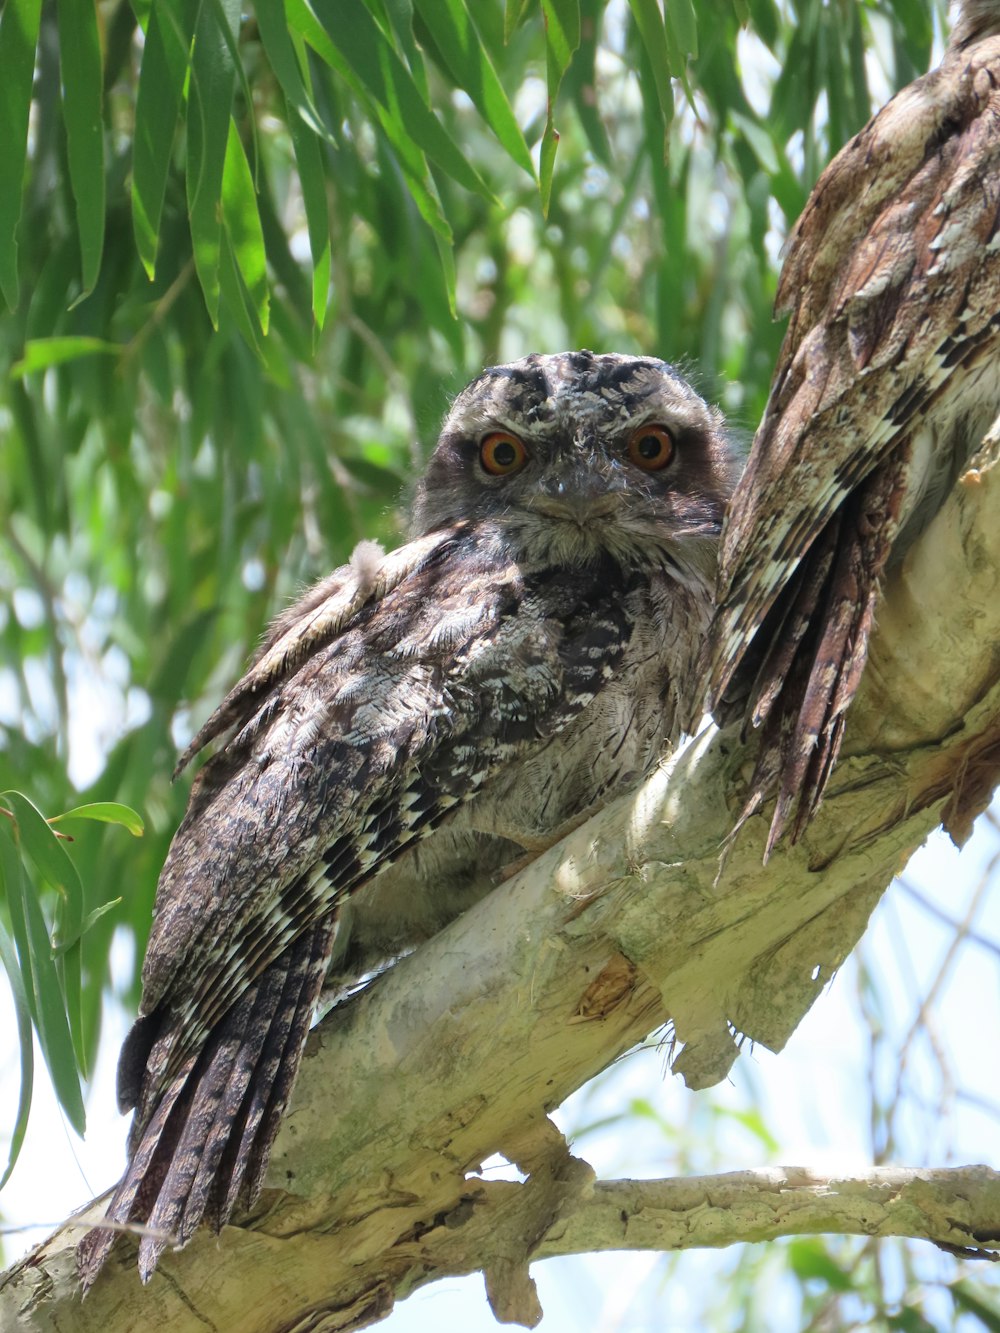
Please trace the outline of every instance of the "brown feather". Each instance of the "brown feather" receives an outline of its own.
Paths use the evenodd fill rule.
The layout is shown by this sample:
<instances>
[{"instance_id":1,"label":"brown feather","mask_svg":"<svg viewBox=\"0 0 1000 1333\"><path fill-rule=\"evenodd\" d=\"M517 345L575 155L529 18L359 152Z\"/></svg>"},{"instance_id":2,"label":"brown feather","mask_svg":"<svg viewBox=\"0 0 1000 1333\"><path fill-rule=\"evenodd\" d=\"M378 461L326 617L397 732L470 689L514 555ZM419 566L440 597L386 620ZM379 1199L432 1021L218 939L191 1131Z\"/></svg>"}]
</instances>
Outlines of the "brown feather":
<instances>
[{"instance_id":1,"label":"brown feather","mask_svg":"<svg viewBox=\"0 0 1000 1333\"><path fill-rule=\"evenodd\" d=\"M775 304L791 314L764 417L726 521L720 557L718 608L709 637L709 700L718 717L727 717L736 701L748 701L747 721L761 729L760 751L747 808L757 810L768 794L778 794L768 848L780 837L794 807L793 839L803 831L819 804L840 746L847 711L863 670L882 574L928 520L957 470L1000 410L1000 43L997 6L966 4L940 67L902 91L843 149L823 173L791 235Z\"/></svg>"}]
</instances>

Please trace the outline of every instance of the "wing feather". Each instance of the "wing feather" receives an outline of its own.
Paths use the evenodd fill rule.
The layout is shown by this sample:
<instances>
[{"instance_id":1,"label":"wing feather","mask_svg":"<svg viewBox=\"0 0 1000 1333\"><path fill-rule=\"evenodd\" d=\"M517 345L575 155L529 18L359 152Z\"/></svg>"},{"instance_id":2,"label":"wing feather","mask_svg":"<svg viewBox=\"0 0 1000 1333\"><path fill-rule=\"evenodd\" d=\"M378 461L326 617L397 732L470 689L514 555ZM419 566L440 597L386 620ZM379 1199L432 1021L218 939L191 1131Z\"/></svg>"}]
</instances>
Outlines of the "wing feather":
<instances>
[{"instance_id":1,"label":"wing feather","mask_svg":"<svg viewBox=\"0 0 1000 1333\"><path fill-rule=\"evenodd\" d=\"M1000 409L1000 36L994 32L971 46L952 42L939 68L902 91L842 150L822 175L790 239L775 305L791 313L767 407L723 530L718 606L709 641L710 700L718 716L749 700L748 721L764 729L748 813L777 779L780 798L769 847L780 834L792 804L798 799L797 833L815 810L839 746L844 713L857 686L879 583L896 536L935 504L949 478ZM838 526L848 500L854 505L850 521Z\"/></svg>"},{"instance_id":2,"label":"wing feather","mask_svg":"<svg viewBox=\"0 0 1000 1333\"><path fill-rule=\"evenodd\" d=\"M951 374L956 363L992 354L1000 343L1000 90L1000 38L992 37L968 54L951 51L940 68L899 93L832 162L823 174L792 234L778 292L777 310L792 310L767 408L726 522L720 561L720 610L714 632L717 648L711 689L716 698L724 692L749 640L756 633L795 566L850 491L904 439L929 410L960 412L963 404L941 401L962 395L963 377Z\"/></svg>"},{"instance_id":3,"label":"wing feather","mask_svg":"<svg viewBox=\"0 0 1000 1333\"><path fill-rule=\"evenodd\" d=\"M231 734L201 773L161 877L143 980L142 1014L163 1013L147 1056L137 1121L151 1117L161 1092L245 988L299 935L479 788L496 765L542 744L591 700L604 683L594 661L612 669L630 636L622 576L610 561L574 574L524 571L512 561L499 561L490 537L462 529L420 544L418 559L401 562L346 619L344 586L333 591L334 611L311 607L303 630L310 649L294 643L295 621L229 696L203 735ZM135 1089L131 1068L122 1089Z\"/></svg>"}]
</instances>

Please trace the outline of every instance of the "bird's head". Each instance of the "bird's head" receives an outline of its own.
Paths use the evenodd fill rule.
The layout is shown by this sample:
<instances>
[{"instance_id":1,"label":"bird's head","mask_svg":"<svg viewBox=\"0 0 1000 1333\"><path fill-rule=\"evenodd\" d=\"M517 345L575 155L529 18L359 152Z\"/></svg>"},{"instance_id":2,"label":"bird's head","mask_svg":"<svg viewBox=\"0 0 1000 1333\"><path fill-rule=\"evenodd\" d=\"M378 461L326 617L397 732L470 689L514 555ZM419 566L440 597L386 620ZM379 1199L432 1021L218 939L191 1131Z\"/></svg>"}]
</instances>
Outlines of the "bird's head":
<instances>
[{"instance_id":1,"label":"bird's head","mask_svg":"<svg viewBox=\"0 0 1000 1333\"><path fill-rule=\"evenodd\" d=\"M526 563L586 564L605 552L625 565L668 568L679 577L711 581L724 505L734 482L733 455L719 410L709 407L672 366L657 359L583 351L546 355L534 354L514 363L488 368L456 397L416 494L411 535L415 536L465 520L493 522Z\"/></svg>"}]
</instances>

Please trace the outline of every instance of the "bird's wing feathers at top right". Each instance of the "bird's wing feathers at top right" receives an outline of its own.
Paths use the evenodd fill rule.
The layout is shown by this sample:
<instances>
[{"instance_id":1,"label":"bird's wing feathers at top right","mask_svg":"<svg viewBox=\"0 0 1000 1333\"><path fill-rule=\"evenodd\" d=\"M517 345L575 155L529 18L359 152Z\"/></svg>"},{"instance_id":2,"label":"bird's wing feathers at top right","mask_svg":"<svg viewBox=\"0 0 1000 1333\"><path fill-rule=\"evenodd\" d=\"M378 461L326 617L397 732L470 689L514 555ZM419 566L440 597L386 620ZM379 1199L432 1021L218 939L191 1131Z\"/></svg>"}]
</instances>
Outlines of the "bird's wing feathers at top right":
<instances>
[{"instance_id":1,"label":"bird's wing feathers at top right","mask_svg":"<svg viewBox=\"0 0 1000 1333\"><path fill-rule=\"evenodd\" d=\"M710 705L721 721L738 711L760 734L755 770L740 823L777 793L766 852L775 846L795 808L792 837L799 836L817 809L843 739L847 709L861 679L882 576L901 530L916 531L1000 408L1000 41L992 14L992 36L963 19L956 32L975 31L976 41L954 36L938 69L908 87L874 117L823 173L791 236L776 303L791 314L767 406L723 529L717 605L706 656Z\"/></svg>"},{"instance_id":2,"label":"bird's wing feathers at top right","mask_svg":"<svg viewBox=\"0 0 1000 1333\"><path fill-rule=\"evenodd\" d=\"M941 66L897 95L841 152L822 177L791 236L775 306L792 312L768 404L746 472L737 489L723 538L712 694L718 698L788 576L848 493L907 435L918 414L962 387L954 371L1000 340L1000 37L982 41L971 57L950 50Z\"/></svg>"}]
</instances>

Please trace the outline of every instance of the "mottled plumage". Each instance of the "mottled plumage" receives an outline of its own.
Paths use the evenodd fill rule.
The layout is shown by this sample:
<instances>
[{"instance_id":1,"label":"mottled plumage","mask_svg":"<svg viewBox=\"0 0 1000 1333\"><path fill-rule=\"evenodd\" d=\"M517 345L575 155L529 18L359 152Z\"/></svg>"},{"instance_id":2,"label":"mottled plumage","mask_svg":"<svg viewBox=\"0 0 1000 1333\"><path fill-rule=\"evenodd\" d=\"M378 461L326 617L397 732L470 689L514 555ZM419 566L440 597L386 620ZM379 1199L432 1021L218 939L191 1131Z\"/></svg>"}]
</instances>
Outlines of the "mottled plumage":
<instances>
[{"instance_id":1,"label":"mottled plumage","mask_svg":"<svg viewBox=\"0 0 1000 1333\"><path fill-rule=\"evenodd\" d=\"M741 711L748 725L762 729L759 758L745 817L777 789L768 852L791 819L794 839L815 812L841 745L845 714L863 670L882 573L931 516L950 482L1000 409L1000 3L970 2L963 6L941 65L897 95L840 153L821 176L789 242L775 306L791 314L767 408L725 526L720 559L719 609L710 640L712 706L721 719Z\"/></svg>"},{"instance_id":2,"label":"mottled plumage","mask_svg":"<svg viewBox=\"0 0 1000 1333\"><path fill-rule=\"evenodd\" d=\"M217 1227L258 1189L324 977L347 986L428 936L494 885L497 871L525 852L552 842L568 822L640 778L676 734L678 709L709 618L717 541L733 468L720 419L669 366L657 360L580 352L536 357L487 370L457 397L417 493L410 543L385 557L372 542L277 620L258 658L181 757L180 767L212 740L221 745L199 775L160 879L145 966L140 1015L123 1048L119 1073L122 1109L135 1107L129 1165L106 1214L116 1222L141 1221L183 1243L204 1217ZM97 1229L81 1245L80 1274L91 1283L110 1249L113 1233ZM139 1271L148 1278L164 1243L149 1235L140 1242Z\"/></svg>"}]
</instances>

